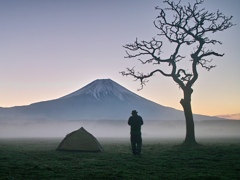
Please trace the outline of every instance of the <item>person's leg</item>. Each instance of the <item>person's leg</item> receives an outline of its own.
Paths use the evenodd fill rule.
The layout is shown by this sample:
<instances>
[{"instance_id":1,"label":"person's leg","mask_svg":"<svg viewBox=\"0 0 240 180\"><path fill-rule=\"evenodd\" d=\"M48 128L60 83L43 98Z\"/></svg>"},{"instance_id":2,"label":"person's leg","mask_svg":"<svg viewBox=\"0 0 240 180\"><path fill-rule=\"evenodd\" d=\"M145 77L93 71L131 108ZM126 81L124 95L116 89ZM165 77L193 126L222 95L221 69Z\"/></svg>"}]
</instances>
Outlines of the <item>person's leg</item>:
<instances>
[{"instance_id":1,"label":"person's leg","mask_svg":"<svg viewBox=\"0 0 240 180\"><path fill-rule=\"evenodd\" d=\"M141 135L138 135L137 140L136 153L140 155L141 154L142 144L142 139Z\"/></svg>"},{"instance_id":2,"label":"person's leg","mask_svg":"<svg viewBox=\"0 0 240 180\"><path fill-rule=\"evenodd\" d=\"M136 142L136 136L132 134L131 137L131 141L132 151L133 155L136 155L137 151Z\"/></svg>"}]
</instances>

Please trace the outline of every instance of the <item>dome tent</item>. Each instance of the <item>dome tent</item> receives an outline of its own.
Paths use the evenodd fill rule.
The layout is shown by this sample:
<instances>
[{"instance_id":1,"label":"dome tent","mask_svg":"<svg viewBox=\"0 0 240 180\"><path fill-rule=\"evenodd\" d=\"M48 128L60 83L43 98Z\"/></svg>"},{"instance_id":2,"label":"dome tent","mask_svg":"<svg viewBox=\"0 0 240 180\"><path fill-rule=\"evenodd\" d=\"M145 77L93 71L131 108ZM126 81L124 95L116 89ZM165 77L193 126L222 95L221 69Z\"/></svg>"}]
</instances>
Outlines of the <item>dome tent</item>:
<instances>
[{"instance_id":1,"label":"dome tent","mask_svg":"<svg viewBox=\"0 0 240 180\"><path fill-rule=\"evenodd\" d=\"M57 148L56 150L61 151L72 151L91 152L102 152L103 150L100 144L96 138L82 127L81 128L66 135L66 136L61 142Z\"/></svg>"}]
</instances>

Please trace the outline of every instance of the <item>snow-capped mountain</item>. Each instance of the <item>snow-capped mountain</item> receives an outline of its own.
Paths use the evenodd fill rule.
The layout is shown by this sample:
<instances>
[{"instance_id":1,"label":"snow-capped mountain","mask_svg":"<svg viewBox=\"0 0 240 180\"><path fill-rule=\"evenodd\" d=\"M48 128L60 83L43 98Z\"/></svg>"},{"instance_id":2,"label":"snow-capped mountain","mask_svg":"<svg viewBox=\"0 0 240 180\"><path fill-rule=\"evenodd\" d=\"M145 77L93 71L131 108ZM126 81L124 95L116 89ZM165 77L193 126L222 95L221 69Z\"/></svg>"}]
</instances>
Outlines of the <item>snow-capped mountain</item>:
<instances>
[{"instance_id":1,"label":"snow-capped mountain","mask_svg":"<svg viewBox=\"0 0 240 180\"><path fill-rule=\"evenodd\" d=\"M126 97L124 96L128 94L136 97L140 97L123 87L116 83L110 79L99 79L94 81L82 88L70 94L63 97L61 98L68 98L76 96L84 95L90 95L94 96L97 100L101 100L103 97L111 94L118 98L120 100L124 101Z\"/></svg>"},{"instance_id":2,"label":"snow-capped mountain","mask_svg":"<svg viewBox=\"0 0 240 180\"><path fill-rule=\"evenodd\" d=\"M100 79L94 81L80 89L58 99L35 103L27 106L23 106L8 108L0 108L0 120L17 119L27 119L50 120L127 120L130 115L132 110L137 110L144 120L184 120L184 114L182 111L160 105L144 98L128 90L110 79ZM195 120L217 119L214 117L199 115L195 115Z\"/></svg>"}]
</instances>

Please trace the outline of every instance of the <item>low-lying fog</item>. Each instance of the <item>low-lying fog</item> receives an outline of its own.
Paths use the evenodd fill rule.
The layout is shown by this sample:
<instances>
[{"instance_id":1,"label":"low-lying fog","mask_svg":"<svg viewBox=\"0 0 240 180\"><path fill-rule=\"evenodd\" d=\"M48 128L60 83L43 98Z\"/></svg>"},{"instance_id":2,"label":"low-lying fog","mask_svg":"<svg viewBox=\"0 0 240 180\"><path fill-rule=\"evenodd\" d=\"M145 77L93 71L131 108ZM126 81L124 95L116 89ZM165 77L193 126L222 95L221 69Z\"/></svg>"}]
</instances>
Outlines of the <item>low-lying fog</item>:
<instances>
[{"instance_id":1,"label":"low-lying fog","mask_svg":"<svg viewBox=\"0 0 240 180\"><path fill-rule=\"evenodd\" d=\"M44 122L36 123L38 122L4 123L0 123L0 138L20 138L25 137L29 138L42 137L65 137L69 133L80 128L80 127L84 127L87 131L96 137L129 137L130 128L127 123L127 121L102 121L83 121L61 122ZM240 121L224 120L218 120L214 121L196 121L195 126L196 138L208 137L213 138L219 137L221 138L236 137L240 138ZM142 127L142 136L148 138L180 138L184 139L186 130L185 125L185 121L178 120L180 121L145 121Z\"/></svg>"}]
</instances>

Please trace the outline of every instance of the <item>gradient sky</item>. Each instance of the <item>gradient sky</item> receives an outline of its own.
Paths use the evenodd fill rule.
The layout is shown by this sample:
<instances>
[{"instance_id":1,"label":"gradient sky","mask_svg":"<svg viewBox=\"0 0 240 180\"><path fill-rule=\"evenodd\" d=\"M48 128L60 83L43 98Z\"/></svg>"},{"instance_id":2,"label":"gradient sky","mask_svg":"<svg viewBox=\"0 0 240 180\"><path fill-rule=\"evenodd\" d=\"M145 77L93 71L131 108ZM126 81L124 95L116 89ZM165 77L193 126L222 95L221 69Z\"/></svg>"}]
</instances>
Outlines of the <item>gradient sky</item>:
<instances>
[{"instance_id":1,"label":"gradient sky","mask_svg":"<svg viewBox=\"0 0 240 180\"><path fill-rule=\"evenodd\" d=\"M162 105L182 110L179 102L182 97L182 92L173 80L160 75L152 77L142 91L136 91L141 85L131 77L123 77L119 72L128 67L145 68L136 60L124 59L125 50L122 46L128 43L132 43L136 37L142 40L149 40L157 34L157 30L153 27L153 22L158 13L153 7L163 5L161 0L79 0L0 0L0 20L1 24L0 33L0 107L7 107L30 104L36 102L59 98L76 90L96 79L109 78L137 94ZM199 70L199 78L193 87L192 104L194 113L209 115L230 114L240 113L240 59L239 43L240 39L240 0L205 0L204 7L211 12L219 9L227 16L233 15L233 22L237 25L223 32L218 33L215 37L224 44L215 46L214 50L220 53L225 53L224 57L220 58L214 57L212 63L218 66L209 72L204 70ZM147 67L143 70L148 71Z\"/></svg>"}]
</instances>

